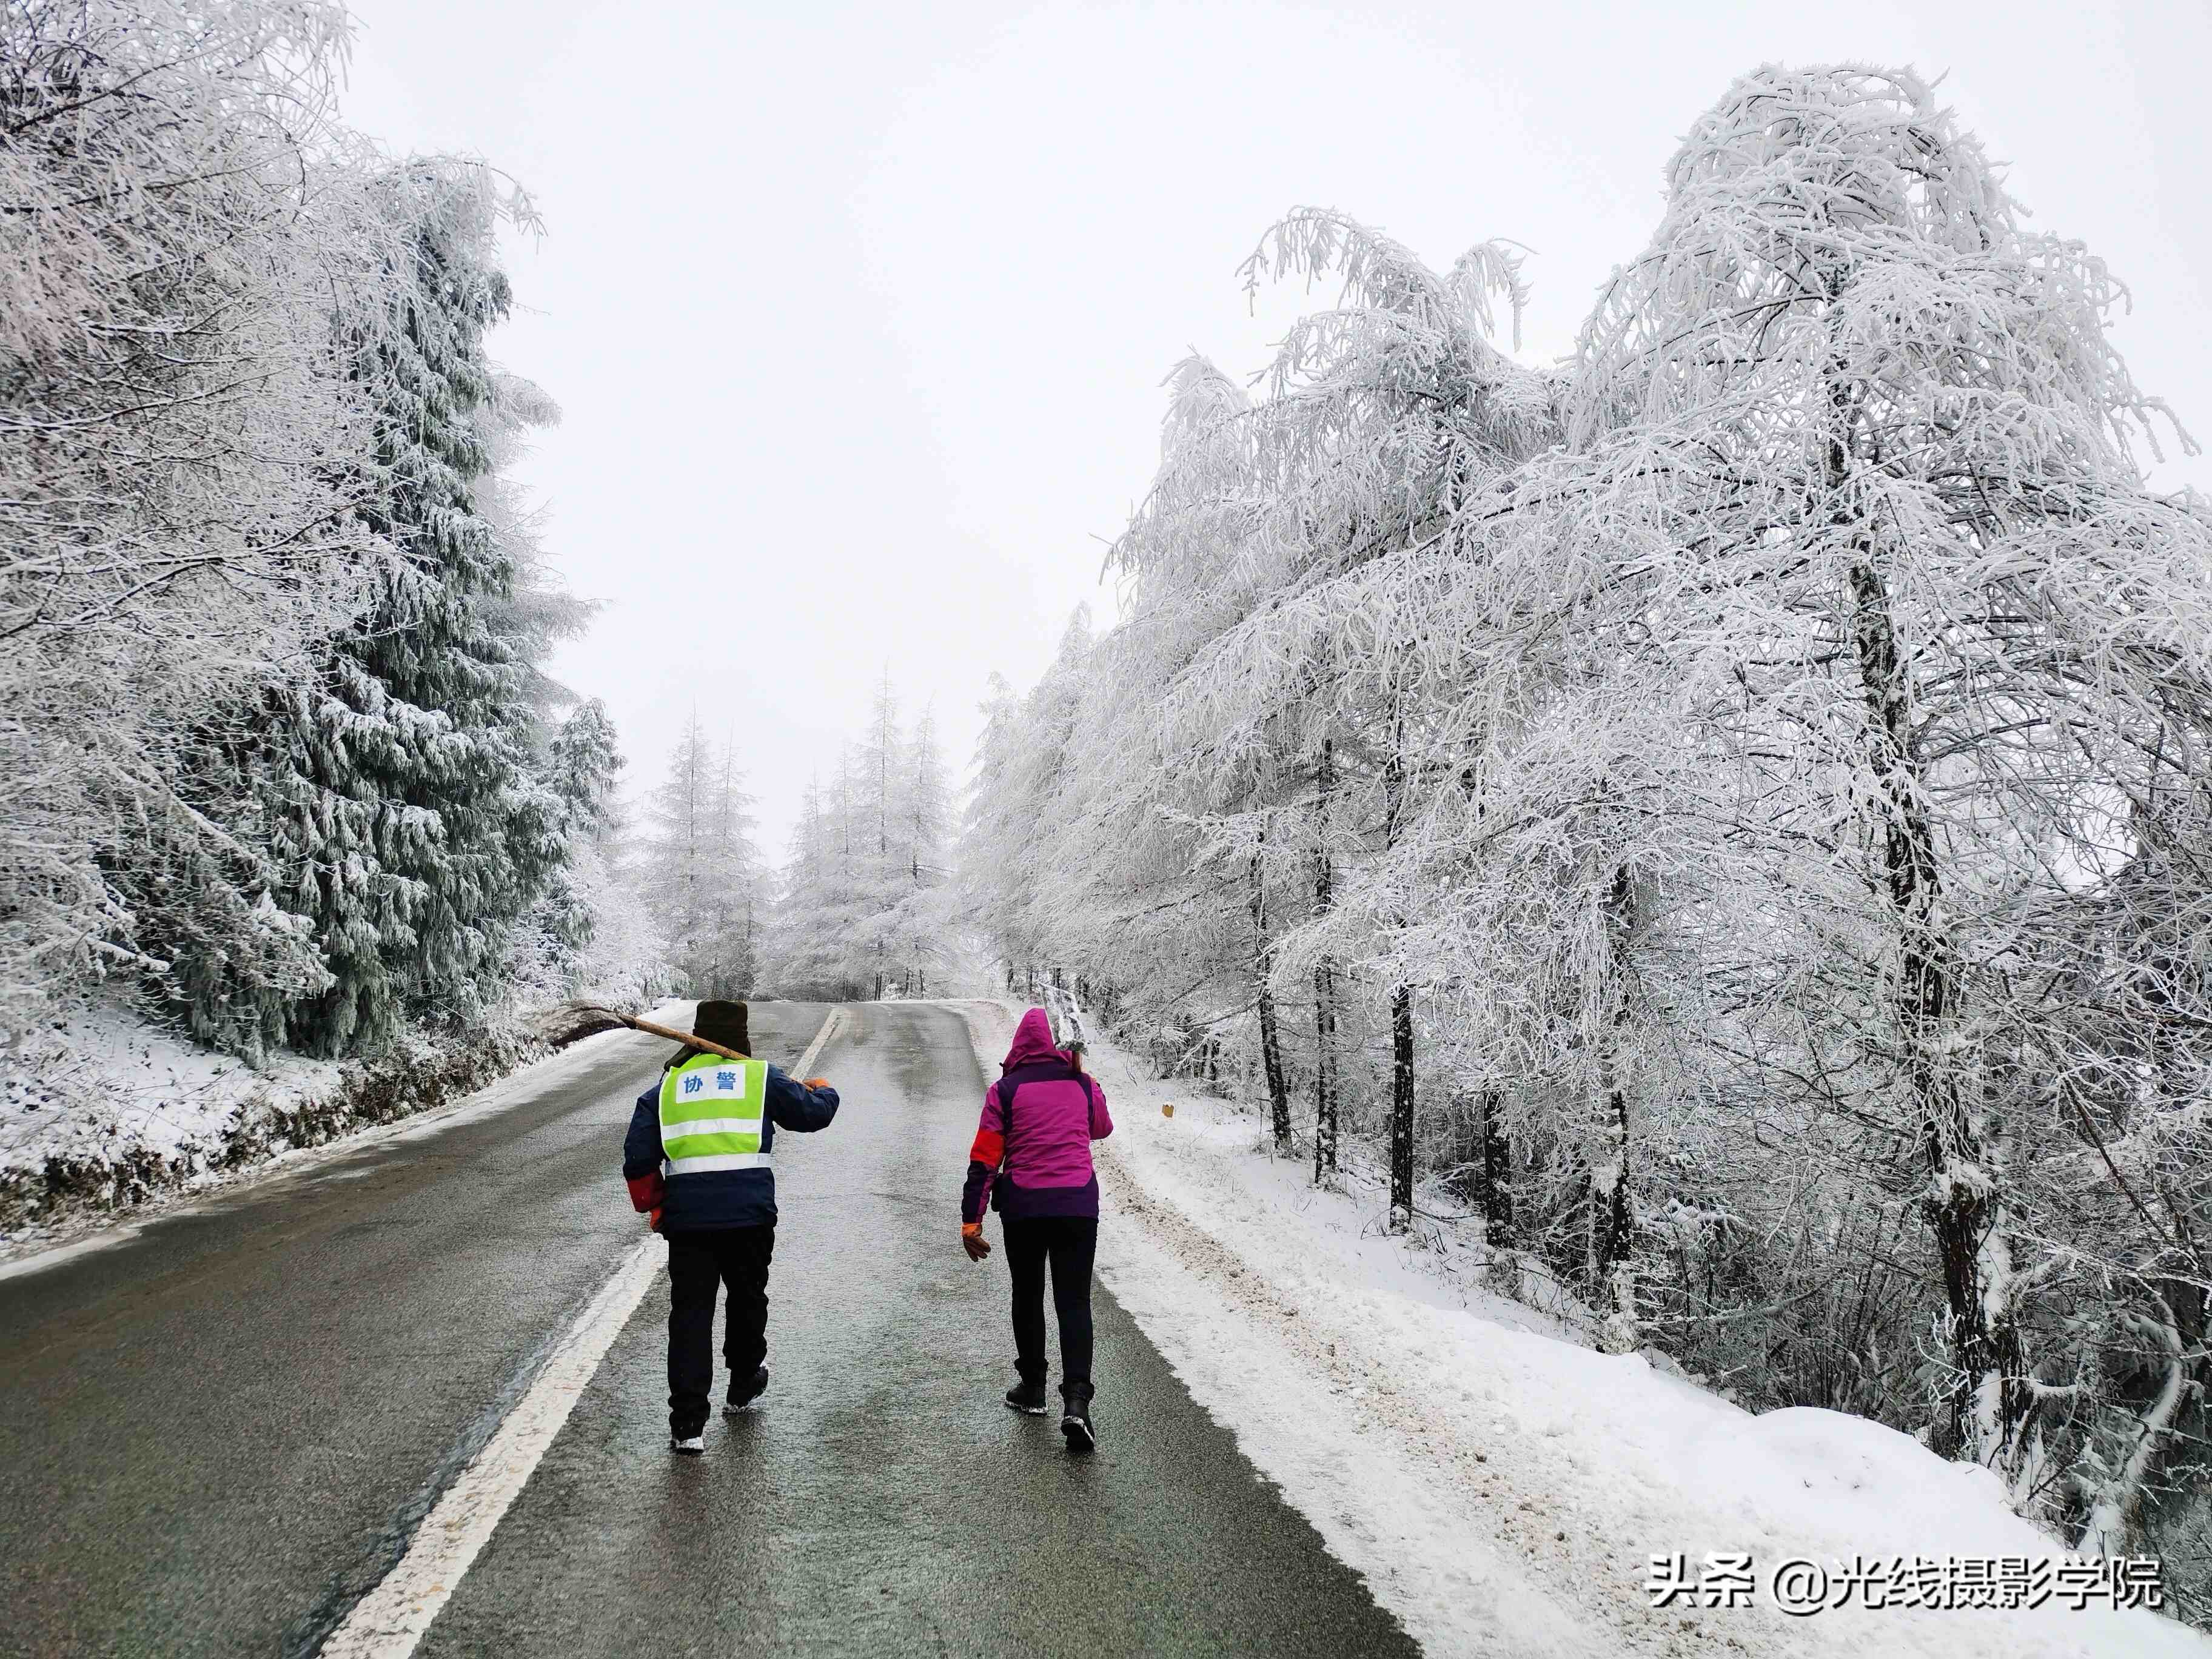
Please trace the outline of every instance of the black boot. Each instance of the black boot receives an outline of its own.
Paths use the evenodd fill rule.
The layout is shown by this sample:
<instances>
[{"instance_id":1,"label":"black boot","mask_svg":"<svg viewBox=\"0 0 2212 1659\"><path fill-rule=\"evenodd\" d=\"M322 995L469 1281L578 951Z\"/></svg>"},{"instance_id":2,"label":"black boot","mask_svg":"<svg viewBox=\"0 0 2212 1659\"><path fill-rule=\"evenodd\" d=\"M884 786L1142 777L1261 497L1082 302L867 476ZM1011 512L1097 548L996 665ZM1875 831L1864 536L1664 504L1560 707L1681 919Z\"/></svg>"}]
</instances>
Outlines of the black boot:
<instances>
[{"instance_id":1,"label":"black boot","mask_svg":"<svg viewBox=\"0 0 2212 1659\"><path fill-rule=\"evenodd\" d=\"M1087 1382L1063 1383L1061 1389L1064 1403L1060 1428L1071 1452L1087 1453L1096 1448L1096 1437L1091 1417L1091 1401L1093 1393L1092 1386Z\"/></svg>"},{"instance_id":2,"label":"black boot","mask_svg":"<svg viewBox=\"0 0 2212 1659\"><path fill-rule=\"evenodd\" d=\"M726 1416L735 1417L743 1413L766 1391L769 1375L768 1367L763 1364L758 1367L750 1378L741 1380L732 1376L724 1411Z\"/></svg>"},{"instance_id":3,"label":"black boot","mask_svg":"<svg viewBox=\"0 0 2212 1659\"><path fill-rule=\"evenodd\" d=\"M1047 1399L1044 1380L1041 1377L1033 1380L1024 1379L1005 1393L1005 1402L1009 1408L1023 1414L1041 1416L1046 1414Z\"/></svg>"}]
</instances>

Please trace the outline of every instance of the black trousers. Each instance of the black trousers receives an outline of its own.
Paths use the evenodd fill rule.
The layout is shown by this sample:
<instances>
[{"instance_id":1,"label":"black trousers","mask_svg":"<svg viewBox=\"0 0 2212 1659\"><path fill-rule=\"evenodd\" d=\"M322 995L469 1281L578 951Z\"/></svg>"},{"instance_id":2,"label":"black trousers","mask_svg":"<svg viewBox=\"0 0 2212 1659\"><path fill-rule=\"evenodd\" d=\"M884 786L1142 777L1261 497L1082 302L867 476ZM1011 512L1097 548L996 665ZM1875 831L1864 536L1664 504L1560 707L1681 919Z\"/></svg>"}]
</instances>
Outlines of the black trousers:
<instances>
[{"instance_id":1,"label":"black trousers","mask_svg":"<svg viewBox=\"0 0 2212 1659\"><path fill-rule=\"evenodd\" d=\"M700 1434L710 1416L713 1374L712 1336L718 1285L727 1285L728 1303L724 1354L733 1376L748 1377L766 1357L767 1285L775 1241L774 1224L668 1234L671 1290L668 1361L671 1431L678 1438Z\"/></svg>"},{"instance_id":2,"label":"black trousers","mask_svg":"<svg viewBox=\"0 0 2212 1659\"><path fill-rule=\"evenodd\" d=\"M1023 1381L1042 1382L1047 1373L1043 1296L1048 1265L1060 1340L1064 1389L1091 1398L1094 1337L1091 1301L1091 1283L1099 1222L1094 1218L1002 1216L1004 1241L1012 1285L1012 1319L1017 1350L1016 1369Z\"/></svg>"}]
</instances>

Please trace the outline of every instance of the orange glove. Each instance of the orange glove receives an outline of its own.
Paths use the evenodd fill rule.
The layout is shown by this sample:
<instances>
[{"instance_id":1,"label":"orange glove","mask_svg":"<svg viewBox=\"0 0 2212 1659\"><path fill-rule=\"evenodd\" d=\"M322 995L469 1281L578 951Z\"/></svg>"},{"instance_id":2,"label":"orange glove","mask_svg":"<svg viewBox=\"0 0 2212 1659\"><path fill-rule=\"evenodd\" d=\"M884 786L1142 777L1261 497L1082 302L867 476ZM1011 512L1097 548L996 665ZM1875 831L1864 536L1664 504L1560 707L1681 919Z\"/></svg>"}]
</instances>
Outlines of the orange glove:
<instances>
[{"instance_id":1,"label":"orange glove","mask_svg":"<svg viewBox=\"0 0 2212 1659\"><path fill-rule=\"evenodd\" d=\"M660 1207L655 1207L649 1213L649 1230L657 1233L661 1231L663 1211Z\"/></svg>"},{"instance_id":2,"label":"orange glove","mask_svg":"<svg viewBox=\"0 0 2212 1659\"><path fill-rule=\"evenodd\" d=\"M805 1086L811 1090L818 1090L830 1086L829 1079L817 1077L805 1080Z\"/></svg>"},{"instance_id":3,"label":"orange glove","mask_svg":"<svg viewBox=\"0 0 2212 1659\"><path fill-rule=\"evenodd\" d=\"M991 1253L991 1246L984 1236L982 1224L979 1222L963 1224L961 1230L963 1247L971 1261L982 1262Z\"/></svg>"}]
</instances>

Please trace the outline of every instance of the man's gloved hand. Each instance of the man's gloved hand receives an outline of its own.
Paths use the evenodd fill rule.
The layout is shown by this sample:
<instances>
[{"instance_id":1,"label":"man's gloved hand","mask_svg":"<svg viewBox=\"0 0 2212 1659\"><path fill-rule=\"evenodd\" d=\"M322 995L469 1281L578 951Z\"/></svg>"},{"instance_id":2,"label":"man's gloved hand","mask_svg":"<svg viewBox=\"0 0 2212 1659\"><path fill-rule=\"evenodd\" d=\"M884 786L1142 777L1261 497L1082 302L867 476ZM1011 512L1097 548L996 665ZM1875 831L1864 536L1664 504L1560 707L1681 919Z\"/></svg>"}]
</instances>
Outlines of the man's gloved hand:
<instances>
[{"instance_id":1,"label":"man's gloved hand","mask_svg":"<svg viewBox=\"0 0 2212 1659\"><path fill-rule=\"evenodd\" d=\"M805 1079L804 1085L810 1090L818 1090L830 1087L830 1081L825 1078L817 1077Z\"/></svg>"},{"instance_id":2,"label":"man's gloved hand","mask_svg":"<svg viewBox=\"0 0 2212 1659\"><path fill-rule=\"evenodd\" d=\"M656 1206L649 1212L649 1230L657 1234L662 1231L663 1209Z\"/></svg>"},{"instance_id":3,"label":"man's gloved hand","mask_svg":"<svg viewBox=\"0 0 2212 1659\"><path fill-rule=\"evenodd\" d=\"M963 1247L971 1261L982 1261L991 1254L991 1246L984 1236L982 1224L978 1222L963 1224L961 1230Z\"/></svg>"}]
</instances>

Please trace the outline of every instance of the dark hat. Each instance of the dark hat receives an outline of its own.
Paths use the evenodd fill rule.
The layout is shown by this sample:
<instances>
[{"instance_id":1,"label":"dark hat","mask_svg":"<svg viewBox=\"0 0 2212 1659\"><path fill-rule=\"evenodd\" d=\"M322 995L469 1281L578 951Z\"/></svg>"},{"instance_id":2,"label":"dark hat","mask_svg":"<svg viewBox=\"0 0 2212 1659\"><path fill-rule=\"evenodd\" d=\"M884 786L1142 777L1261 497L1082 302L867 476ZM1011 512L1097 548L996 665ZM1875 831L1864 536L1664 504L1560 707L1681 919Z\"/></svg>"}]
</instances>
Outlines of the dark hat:
<instances>
[{"instance_id":1,"label":"dark hat","mask_svg":"<svg viewBox=\"0 0 2212 1659\"><path fill-rule=\"evenodd\" d=\"M692 1029L694 1035L750 1056L747 1005L744 1001L702 1000L698 1005Z\"/></svg>"}]
</instances>

